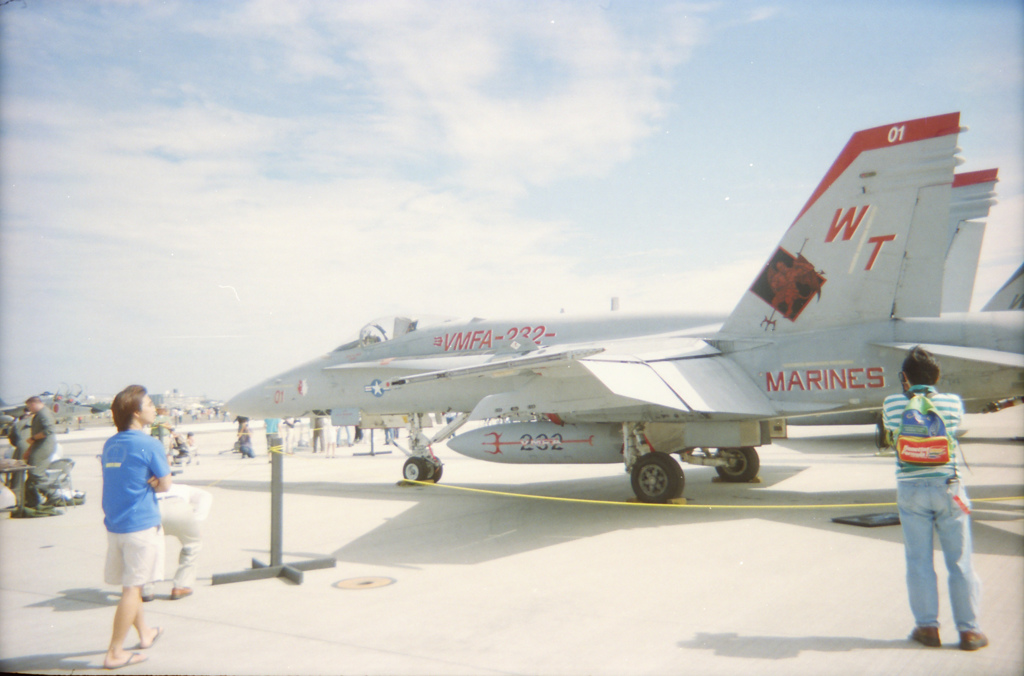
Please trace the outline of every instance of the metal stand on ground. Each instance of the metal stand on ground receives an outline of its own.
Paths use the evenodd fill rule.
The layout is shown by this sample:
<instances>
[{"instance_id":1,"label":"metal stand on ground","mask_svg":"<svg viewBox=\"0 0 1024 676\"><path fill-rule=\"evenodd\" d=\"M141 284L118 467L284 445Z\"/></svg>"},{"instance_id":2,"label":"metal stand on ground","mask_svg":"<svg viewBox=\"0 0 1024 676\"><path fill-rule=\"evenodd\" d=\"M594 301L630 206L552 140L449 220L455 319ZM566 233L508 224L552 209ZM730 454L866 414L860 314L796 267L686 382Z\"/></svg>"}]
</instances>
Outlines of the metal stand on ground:
<instances>
[{"instance_id":1,"label":"metal stand on ground","mask_svg":"<svg viewBox=\"0 0 1024 676\"><path fill-rule=\"evenodd\" d=\"M372 456L379 455L390 454L393 452L390 450L378 452L375 452L374 447L373 428L369 428L370 449L370 453L353 453L353 456Z\"/></svg>"},{"instance_id":2,"label":"metal stand on ground","mask_svg":"<svg viewBox=\"0 0 1024 676\"><path fill-rule=\"evenodd\" d=\"M233 573L213 574L212 585L277 577L284 577L297 584L303 583L304 571L335 567L337 562L334 557L282 564L283 471L283 456L278 449L272 452L271 473L271 541L270 552L271 560L269 565L253 558L251 569Z\"/></svg>"}]
</instances>

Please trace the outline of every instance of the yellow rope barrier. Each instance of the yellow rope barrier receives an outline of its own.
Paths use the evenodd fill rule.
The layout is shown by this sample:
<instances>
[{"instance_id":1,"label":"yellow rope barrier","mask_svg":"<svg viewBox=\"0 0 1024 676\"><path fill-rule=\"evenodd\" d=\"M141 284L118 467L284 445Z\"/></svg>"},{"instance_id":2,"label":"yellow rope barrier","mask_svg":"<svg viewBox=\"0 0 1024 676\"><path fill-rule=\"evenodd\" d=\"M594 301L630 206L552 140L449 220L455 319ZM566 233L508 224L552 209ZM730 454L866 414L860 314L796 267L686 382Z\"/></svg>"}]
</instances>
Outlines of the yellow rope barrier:
<instances>
[{"instance_id":1,"label":"yellow rope barrier","mask_svg":"<svg viewBox=\"0 0 1024 676\"><path fill-rule=\"evenodd\" d=\"M533 500L540 500L569 503L638 507L700 509L708 510L719 509L746 510L785 510L836 509L896 507L897 502L799 505L720 505L630 502L542 496L464 487L438 483L403 479L402 483L474 493ZM992 498L972 498L971 503L1011 501L1024 500L1024 496ZM315 460L283 451L281 445L268 448L268 453L278 453L284 456L308 460ZM230 477L247 465L243 465L234 471L206 486L211 487Z\"/></svg>"},{"instance_id":2,"label":"yellow rope barrier","mask_svg":"<svg viewBox=\"0 0 1024 676\"><path fill-rule=\"evenodd\" d=\"M207 488L213 487L222 482L228 479L236 474L243 469L244 469L253 465L243 464L237 467L233 470L224 476L216 480L211 483L205 485L206 489Z\"/></svg>"},{"instance_id":3,"label":"yellow rope barrier","mask_svg":"<svg viewBox=\"0 0 1024 676\"><path fill-rule=\"evenodd\" d=\"M472 488L403 479L404 483L468 492L524 499L541 500L570 503L659 508L718 509L753 510L848 509L853 508L896 507L896 502L882 503L820 504L814 505L725 505L669 504L613 501L541 496ZM988 502L1024 500L1024 496L972 499L972 502Z\"/></svg>"}]
</instances>

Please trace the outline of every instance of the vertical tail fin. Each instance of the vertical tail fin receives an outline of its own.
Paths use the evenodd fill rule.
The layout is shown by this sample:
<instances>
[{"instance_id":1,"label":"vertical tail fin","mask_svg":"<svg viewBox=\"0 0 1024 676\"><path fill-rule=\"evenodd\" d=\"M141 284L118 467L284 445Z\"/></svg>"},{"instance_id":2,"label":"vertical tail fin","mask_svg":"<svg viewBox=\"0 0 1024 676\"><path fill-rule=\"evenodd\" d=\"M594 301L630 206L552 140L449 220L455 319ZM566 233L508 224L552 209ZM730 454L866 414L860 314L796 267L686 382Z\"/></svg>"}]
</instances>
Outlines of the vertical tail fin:
<instances>
[{"instance_id":1,"label":"vertical tail fin","mask_svg":"<svg viewBox=\"0 0 1024 676\"><path fill-rule=\"evenodd\" d=\"M949 208L959 124L959 112L892 124L854 133L781 241L756 279L722 327L722 334L737 336L763 336L767 333L790 333L886 319L901 313L904 307L927 304L932 294L941 303L943 263L948 245Z\"/></svg>"},{"instance_id":2,"label":"vertical tail fin","mask_svg":"<svg viewBox=\"0 0 1024 676\"><path fill-rule=\"evenodd\" d=\"M972 295L986 223L982 219L987 218L991 207L996 203L994 186L998 179L998 169L992 169L958 174L954 177L950 210L950 231L944 270L941 312L968 312Z\"/></svg>"}]
</instances>

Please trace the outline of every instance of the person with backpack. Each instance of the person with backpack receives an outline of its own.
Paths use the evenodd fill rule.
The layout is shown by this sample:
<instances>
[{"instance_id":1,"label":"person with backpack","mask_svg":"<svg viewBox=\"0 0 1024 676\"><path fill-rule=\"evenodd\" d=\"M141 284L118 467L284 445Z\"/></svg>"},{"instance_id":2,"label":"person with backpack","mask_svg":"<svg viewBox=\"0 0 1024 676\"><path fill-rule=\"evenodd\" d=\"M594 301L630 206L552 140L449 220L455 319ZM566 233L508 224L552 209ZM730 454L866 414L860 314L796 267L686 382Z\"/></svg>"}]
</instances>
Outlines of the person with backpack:
<instances>
[{"instance_id":1,"label":"person with backpack","mask_svg":"<svg viewBox=\"0 0 1024 676\"><path fill-rule=\"evenodd\" d=\"M887 397L883 404L883 422L896 450L897 501L904 540L907 569L906 575L910 604L916 625L909 638L929 647L940 647L938 585L933 560L933 537L937 530L946 563L952 612L960 635L960 650L977 650L988 645L988 639L980 630L978 619L981 590L980 581L973 570L970 516L970 503L958 473L956 432L963 414L963 403L957 394L938 392L935 386L940 378L940 367L932 354L919 346L912 349L903 363L900 378L904 392Z\"/></svg>"}]
</instances>

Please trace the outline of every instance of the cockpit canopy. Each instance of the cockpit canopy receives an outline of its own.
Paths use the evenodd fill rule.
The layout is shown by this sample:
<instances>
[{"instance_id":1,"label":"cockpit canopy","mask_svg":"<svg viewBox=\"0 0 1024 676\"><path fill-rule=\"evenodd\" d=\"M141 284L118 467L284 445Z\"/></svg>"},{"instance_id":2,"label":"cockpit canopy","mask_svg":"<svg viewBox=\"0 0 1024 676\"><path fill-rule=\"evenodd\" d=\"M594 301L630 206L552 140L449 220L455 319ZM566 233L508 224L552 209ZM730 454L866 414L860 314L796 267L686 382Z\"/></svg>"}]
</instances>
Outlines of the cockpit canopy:
<instances>
[{"instance_id":1,"label":"cockpit canopy","mask_svg":"<svg viewBox=\"0 0 1024 676\"><path fill-rule=\"evenodd\" d=\"M414 319L403 316L389 316L376 319L366 324L360 329L358 339L339 346L335 351L342 351L361 347L365 347L395 339L415 331L419 328L452 321L452 318L440 317L429 317Z\"/></svg>"},{"instance_id":2,"label":"cockpit canopy","mask_svg":"<svg viewBox=\"0 0 1024 676\"><path fill-rule=\"evenodd\" d=\"M360 330L359 341L361 345L365 346L380 342L384 342L416 330L418 322L409 318L396 316L377 319L367 324Z\"/></svg>"}]
</instances>

